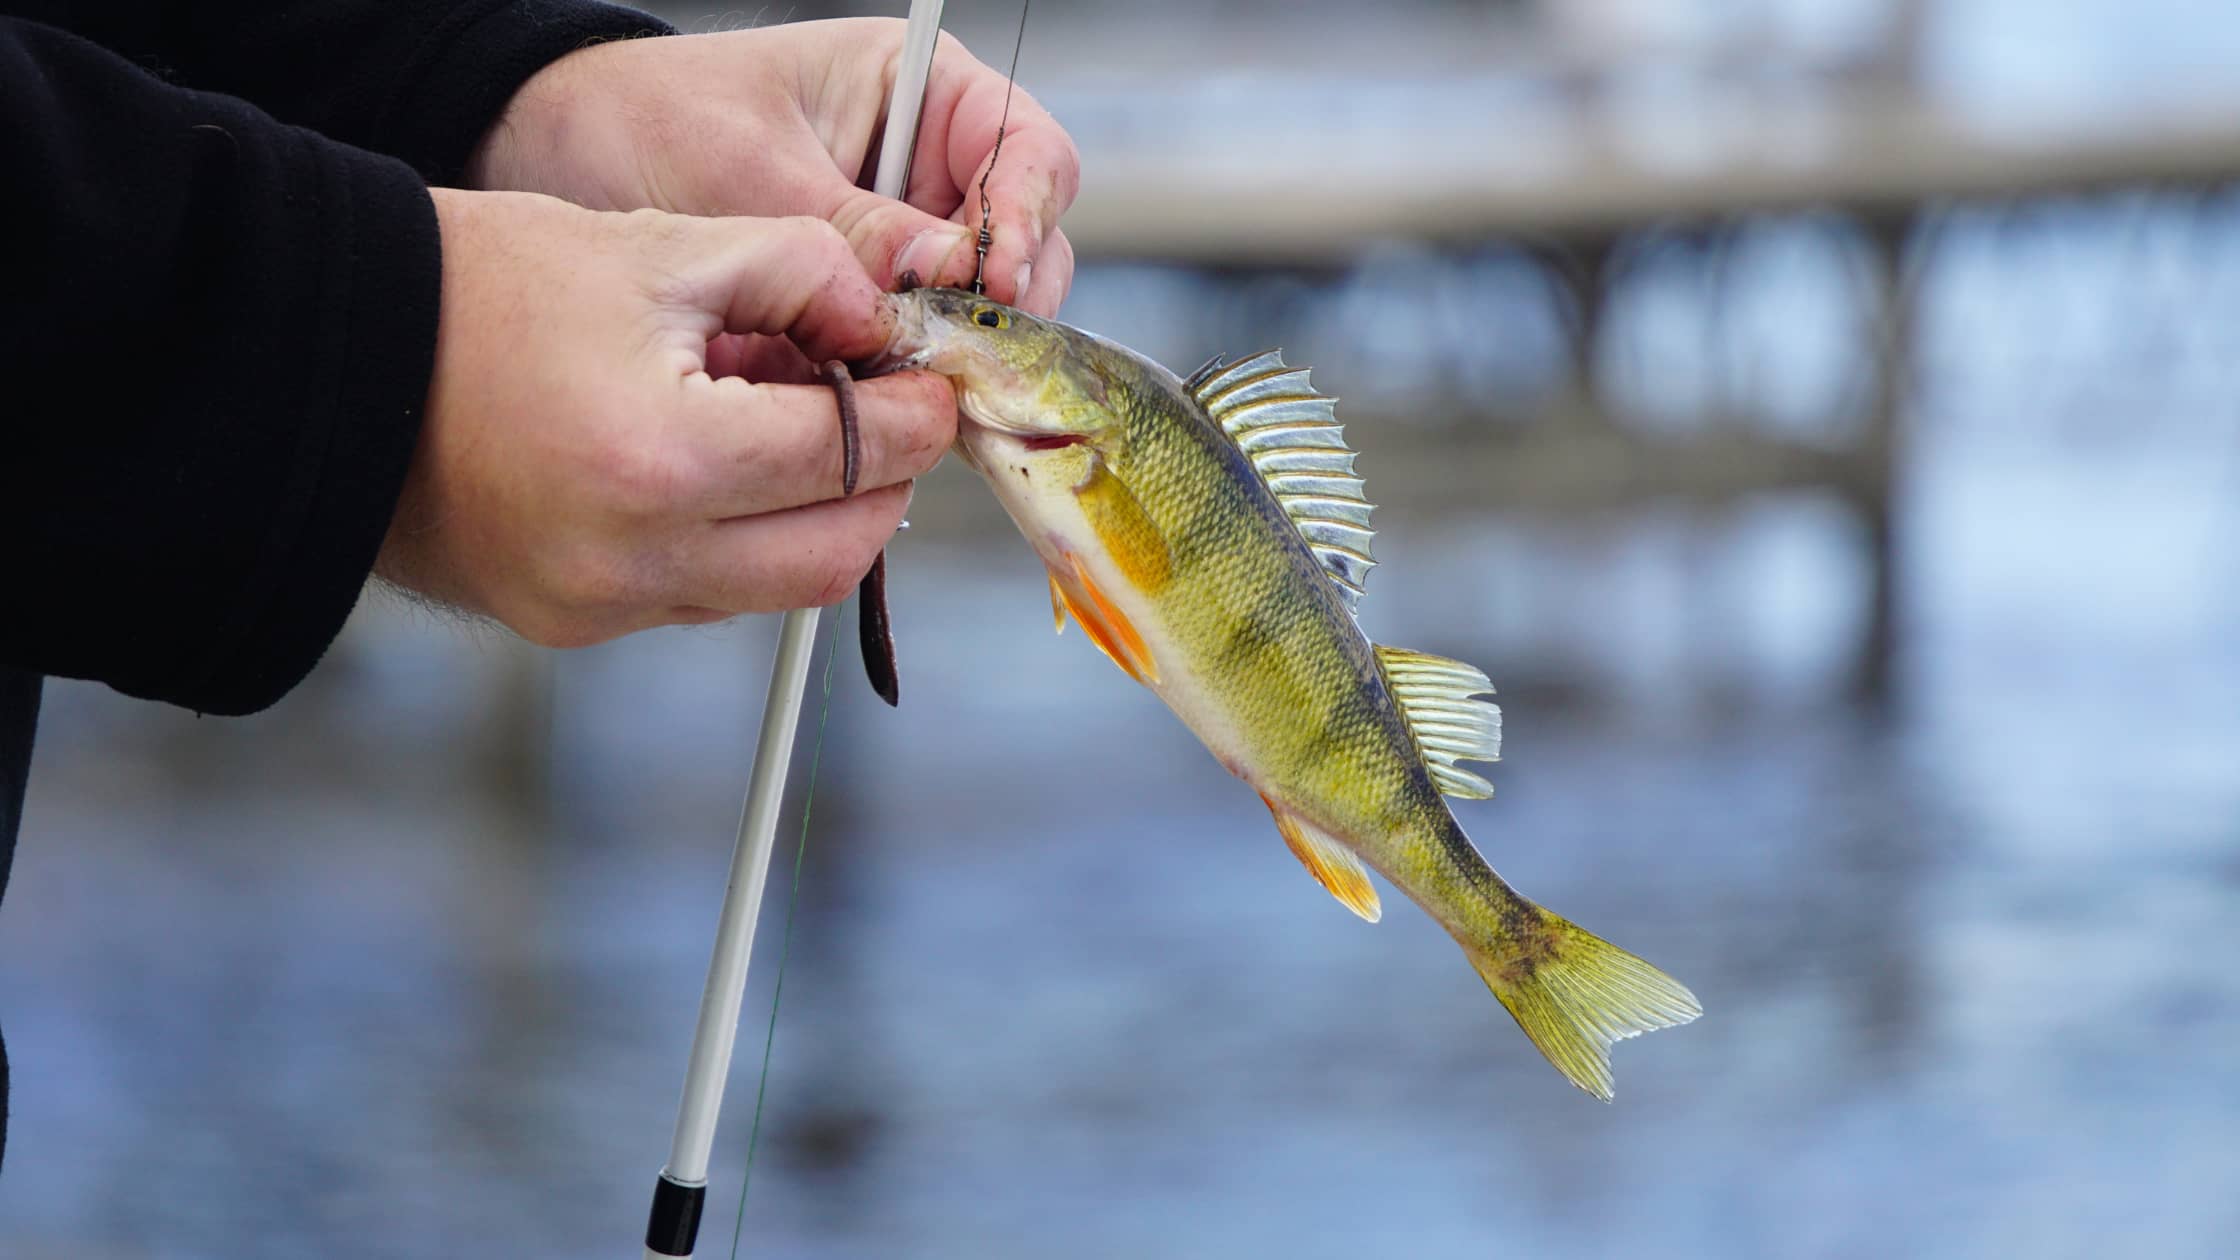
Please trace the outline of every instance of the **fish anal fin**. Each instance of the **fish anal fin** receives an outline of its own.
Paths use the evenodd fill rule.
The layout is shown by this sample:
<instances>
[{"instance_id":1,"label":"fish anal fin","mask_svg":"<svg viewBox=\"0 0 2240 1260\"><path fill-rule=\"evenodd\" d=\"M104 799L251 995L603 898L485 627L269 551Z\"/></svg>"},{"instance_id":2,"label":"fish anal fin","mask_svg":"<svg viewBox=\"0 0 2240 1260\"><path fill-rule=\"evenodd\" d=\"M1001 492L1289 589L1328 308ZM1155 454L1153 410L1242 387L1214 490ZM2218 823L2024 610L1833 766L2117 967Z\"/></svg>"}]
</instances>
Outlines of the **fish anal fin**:
<instances>
[{"instance_id":1,"label":"fish anal fin","mask_svg":"<svg viewBox=\"0 0 2240 1260\"><path fill-rule=\"evenodd\" d=\"M1381 901L1361 860L1347 848L1263 793L1261 798L1268 807L1287 846L1313 876L1336 899L1361 918L1373 924L1381 919Z\"/></svg>"},{"instance_id":2,"label":"fish anal fin","mask_svg":"<svg viewBox=\"0 0 2240 1260\"><path fill-rule=\"evenodd\" d=\"M1160 674L1145 642L1128 618L1101 592L1077 556L1068 556L1066 573L1062 574L1054 566L1050 571L1055 598L1080 626L1092 643L1130 677L1149 686L1158 682Z\"/></svg>"},{"instance_id":3,"label":"fish anal fin","mask_svg":"<svg viewBox=\"0 0 2240 1260\"><path fill-rule=\"evenodd\" d=\"M1437 787L1447 795L1479 800L1494 795L1491 782L1456 765L1459 760L1498 761L1501 753L1502 720L1499 708L1490 701L1474 698L1494 691L1488 678L1473 666L1430 654L1378 645L1374 648L1395 700Z\"/></svg>"}]
</instances>

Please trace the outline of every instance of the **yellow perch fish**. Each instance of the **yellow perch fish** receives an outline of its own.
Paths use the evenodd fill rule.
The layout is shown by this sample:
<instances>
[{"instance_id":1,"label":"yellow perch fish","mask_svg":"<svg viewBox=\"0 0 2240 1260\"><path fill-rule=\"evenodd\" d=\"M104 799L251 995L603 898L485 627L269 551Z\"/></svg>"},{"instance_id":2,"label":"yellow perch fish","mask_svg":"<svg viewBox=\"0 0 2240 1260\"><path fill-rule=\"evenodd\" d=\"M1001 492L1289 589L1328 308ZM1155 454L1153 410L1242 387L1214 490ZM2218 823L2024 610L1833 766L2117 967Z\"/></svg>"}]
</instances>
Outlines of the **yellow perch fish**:
<instances>
[{"instance_id":1,"label":"yellow perch fish","mask_svg":"<svg viewBox=\"0 0 2240 1260\"><path fill-rule=\"evenodd\" d=\"M1508 886L1473 847L1443 797L1490 797L1491 784L1456 763L1498 759L1501 721L1485 674L1458 661L1369 643L1354 616L1370 560L1369 510L1329 400L1271 351L1231 365L1216 359L1185 380L1125 347L962 291L920 288L894 297L898 331L879 367L924 367L952 379L965 420L957 442L1048 567L1059 629L1069 614L1118 667L1159 695L1229 770L1260 793L1288 847L1336 899L1370 922L1382 915L1366 862L1440 922L1540 1051L1577 1086L1606 1101L1613 1093L1607 1053L1613 1041L1695 1019L1701 1009L1690 991L1657 969L1543 909Z\"/></svg>"}]
</instances>

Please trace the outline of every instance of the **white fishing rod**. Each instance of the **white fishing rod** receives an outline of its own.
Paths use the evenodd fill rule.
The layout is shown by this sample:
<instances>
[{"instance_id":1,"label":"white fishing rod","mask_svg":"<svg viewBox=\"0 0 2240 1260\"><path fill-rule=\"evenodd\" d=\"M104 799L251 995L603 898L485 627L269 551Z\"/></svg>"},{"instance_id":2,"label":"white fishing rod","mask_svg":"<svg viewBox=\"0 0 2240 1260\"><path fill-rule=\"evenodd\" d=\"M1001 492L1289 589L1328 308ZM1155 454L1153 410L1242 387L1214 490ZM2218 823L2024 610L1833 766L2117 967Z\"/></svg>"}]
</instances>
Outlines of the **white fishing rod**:
<instances>
[{"instance_id":1,"label":"white fishing rod","mask_svg":"<svg viewBox=\"0 0 2240 1260\"><path fill-rule=\"evenodd\" d=\"M818 608L788 611L782 622L756 750L685 1077L671 1151L657 1181L645 1235L645 1260L693 1256L705 1200L710 1155L733 1050L755 933L819 620ZM899 201L905 190L945 0L912 0L873 191Z\"/></svg>"}]
</instances>

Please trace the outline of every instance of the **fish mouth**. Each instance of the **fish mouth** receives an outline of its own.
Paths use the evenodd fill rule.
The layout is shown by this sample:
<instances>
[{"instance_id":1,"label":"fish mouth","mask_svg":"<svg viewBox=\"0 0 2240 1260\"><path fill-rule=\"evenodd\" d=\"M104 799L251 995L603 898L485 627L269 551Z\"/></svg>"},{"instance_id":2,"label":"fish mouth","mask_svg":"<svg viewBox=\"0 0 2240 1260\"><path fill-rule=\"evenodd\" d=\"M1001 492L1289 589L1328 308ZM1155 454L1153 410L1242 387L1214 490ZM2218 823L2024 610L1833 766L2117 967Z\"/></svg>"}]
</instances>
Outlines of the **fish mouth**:
<instances>
[{"instance_id":1,"label":"fish mouth","mask_svg":"<svg viewBox=\"0 0 2240 1260\"><path fill-rule=\"evenodd\" d=\"M857 364L857 374L863 376L881 376L900 371L927 368L933 353L931 345L919 344L912 347L899 332L877 355Z\"/></svg>"},{"instance_id":2,"label":"fish mouth","mask_svg":"<svg viewBox=\"0 0 2240 1260\"><path fill-rule=\"evenodd\" d=\"M929 290L910 290L883 299L893 322L891 335L880 352L860 365L864 375L879 375L906 370L927 370L947 378L955 390L958 415L974 435L1002 435L1030 453L1060 449L1090 441L1090 435L1057 429L1021 401L1036 393L1062 347L1054 342L1032 363L1021 365L1010 361L1000 346L929 302Z\"/></svg>"},{"instance_id":3,"label":"fish mouth","mask_svg":"<svg viewBox=\"0 0 2240 1260\"><path fill-rule=\"evenodd\" d=\"M935 347L922 301L913 300L906 291L881 299L893 316L894 326L886 344L878 354L860 364L861 374L873 376L927 367L934 353Z\"/></svg>"}]
</instances>

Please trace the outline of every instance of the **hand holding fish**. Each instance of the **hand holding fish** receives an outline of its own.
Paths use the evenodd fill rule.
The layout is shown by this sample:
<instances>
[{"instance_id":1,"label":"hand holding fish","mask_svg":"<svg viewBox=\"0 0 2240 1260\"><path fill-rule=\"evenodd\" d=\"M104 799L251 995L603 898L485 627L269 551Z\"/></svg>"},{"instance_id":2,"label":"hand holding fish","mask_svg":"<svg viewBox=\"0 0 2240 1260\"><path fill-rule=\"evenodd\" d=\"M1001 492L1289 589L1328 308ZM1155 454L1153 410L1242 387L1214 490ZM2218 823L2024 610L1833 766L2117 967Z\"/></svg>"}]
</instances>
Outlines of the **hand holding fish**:
<instances>
[{"instance_id":1,"label":"hand holding fish","mask_svg":"<svg viewBox=\"0 0 2240 1260\"><path fill-rule=\"evenodd\" d=\"M433 190L443 242L442 317L421 439L376 570L399 585L497 619L539 644L581 646L647 627L839 601L866 571L901 521L912 478L936 464L954 437L954 395L941 377L905 372L855 387L860 439L856 494L845 495L834 390L741 348L735 337L761 337L823 359L867 359L889 341L893 319L842 235L820 220L702 219L650 211L600 214L540 195Z\"/></svg>"},{"instance_id":2,"label":"hand holding fish","mask_svg":"<svg viewBox=\"0 0 2240 1260\"><path fill-rule=\"evenodd\" d=\"M655 208L695 215L814 216L837 226L875 281L891 290L907 271L929 284L965 285L974 275L979 182L993 157L1008 81L944 34L928 82L918 147L902 203L866 191L901 46L904 22L885 19L850 19L596 45L558 60L523 84L468 166L477 187L543 191L595 209ZM985 271L988 294L1038 314L1054 314L1071 283L1073 251L1056 224L1079 188L1079 161L1070 137L1025 91L1011 95L1002 156L987 184L993 240Z\"/></svg>"}]
</instances>

